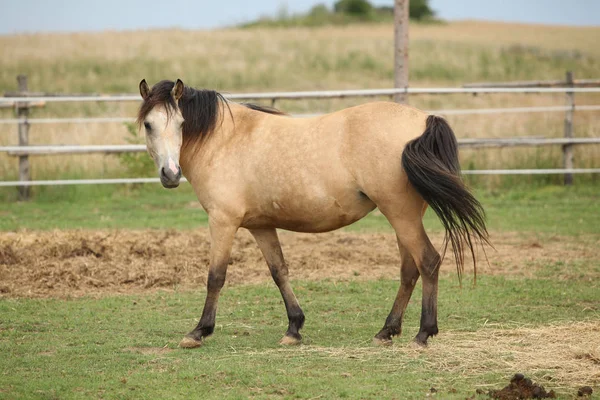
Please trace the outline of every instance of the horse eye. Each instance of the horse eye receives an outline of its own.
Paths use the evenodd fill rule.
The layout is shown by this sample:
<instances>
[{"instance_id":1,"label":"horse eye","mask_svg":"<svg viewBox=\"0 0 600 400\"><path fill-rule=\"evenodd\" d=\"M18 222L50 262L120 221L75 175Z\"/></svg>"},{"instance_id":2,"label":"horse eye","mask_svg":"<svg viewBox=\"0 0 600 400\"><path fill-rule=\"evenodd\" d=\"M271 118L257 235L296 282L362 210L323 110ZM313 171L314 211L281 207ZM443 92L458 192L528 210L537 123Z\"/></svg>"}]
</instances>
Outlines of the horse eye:
<instances>
[{"instance_id":1,"label":"horse eye","mask_svg":"<svg viewBox=\"0 0 600 400\"><path fill-rule=\"evenodd\" d=\"M151 129L151 124L148 122L144 122L144 126L147 131L150 131Z\"/></svg>"}]
</instances>

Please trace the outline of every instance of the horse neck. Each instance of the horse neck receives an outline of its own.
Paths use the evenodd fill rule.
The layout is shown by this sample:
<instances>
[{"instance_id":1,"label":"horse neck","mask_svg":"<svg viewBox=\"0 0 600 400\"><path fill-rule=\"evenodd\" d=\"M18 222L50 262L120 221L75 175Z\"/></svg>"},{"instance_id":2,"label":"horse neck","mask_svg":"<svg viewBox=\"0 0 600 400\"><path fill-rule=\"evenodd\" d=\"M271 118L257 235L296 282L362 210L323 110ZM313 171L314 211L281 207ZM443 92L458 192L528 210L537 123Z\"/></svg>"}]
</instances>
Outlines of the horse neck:
<instances>
[{"instance_id":1,"label":"horse neck","mask_svg":"<svg viewBox=\"0 0 600 400\"><path fill-rule=\"evenodd\" d=\"M236 103L220 104L221 109L219 119L213 132L198 140L182 145L180 155L180 164L185 172L193 172L194 168L203 162L209 162L211 157L219 152L235 135L247 130L252 124L254 111Z\"/></svg>"}]
</instances>

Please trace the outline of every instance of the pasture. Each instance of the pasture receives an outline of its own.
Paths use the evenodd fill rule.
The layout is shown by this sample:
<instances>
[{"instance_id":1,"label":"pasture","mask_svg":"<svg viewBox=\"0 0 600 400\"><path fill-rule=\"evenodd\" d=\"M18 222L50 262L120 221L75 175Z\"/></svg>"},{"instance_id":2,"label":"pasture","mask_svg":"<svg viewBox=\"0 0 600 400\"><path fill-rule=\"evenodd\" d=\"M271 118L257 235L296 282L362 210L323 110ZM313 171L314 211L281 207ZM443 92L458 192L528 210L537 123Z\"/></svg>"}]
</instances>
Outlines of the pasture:
<instances>
[{"instance_id":1,"label":"pasture","mask_svg":"<svg viewBox=\"0 0 600 400\"><path fill-rule=\"evenodd\" d=\"M46 202L11 204L3 213L0 240L1 311L0 346L2 350L0 392L3 398L186 398L201 393L204 398L420 398L431 396L433 387L440 398L463 398L475 395L475 391L503 388L514 373L520 372L564 398L572 398L580 386L591 385L596 391L600 383L600 259L596 253L600 242L600 201L596 187L549 187L477 192L487 210L495 250L487 249L489 264L480 261L476 286L469 267L460 288L451 258L447 256L441 272L439 299L440 332L425 349L413 346L420 312L420 282L409 305L402 334L391 347L376 347L370 342L384 320L399 283L399 258L391 228L376 211L359 223L343 231L316 235L281 232L281 240L290 268L292 283L306 314L305 341L300 347L282 348L276 343L287 327L284 305L259 251L248 232L240 231L234 246L226 287L221 297L215 333L200 349L186 350L177 348L178 339L196 323L204 299L208 257L208 237L205 214L195 205L188 184L172 192L149 186L129 195L122 189L111 196L61 194ZM442 230L434 215L427 213L426 224L436 246L441 244Z\"/></svg>"},{"instance_id":2,"label":"pasture","mask_svg":"<svg viewBox=\"0 0 600 400\"><path fill-rule=\"evenodd\" d=\"M411 343L418 329L421 304L421 281L417 285L406 314L402 333L389 348L373 346L372 338L382 326L399 285L400 261L392 228L377 210L348 228L326 234L279 233L290 271L291 283L306 314L303 345L285 348L277 344L287 326L284 304L255 243L247 231L238 231L218 312L215 333L200 349L178 349L179 339L197 323L204 301L209 255L207 219L188 183L171 192L155 186L38 187L31 202L17 202L14 187L0 190L0 398L309 398L487 398L485 391L503 388L515 373L522 373L566 399L575 397L579 387L588 385L600 392L600 200L597 176L577 176L575 187L553 186L561 177L467 177L487 213L493 249L480 250L476 285L469 261L461 286L449 251L442 266L439 291L439 333L424 349ZM32 91L119 93L135 92L141 77L151 82L180 77L193 86L232 92L373 88L393 86L392 25L355 25L344 27L194 31L180 30L1 36L0 91L14 90L16 74L26 73ZM562 78L568 69L578 78L600 78L600 52L596 42L600 29L469 22L411 26L411 86L457 86L467 82ZM562 137L564 113L451 116L447 118L459 138L532 136ZM109 155L31 157L33 179L155 175L145 154L127 159ZM117 144L140 140L124 124L82 124L32 125L30 144ZM536 168L561 166L561 149L557 147L461 150L462 168ZM411 96L410 104L423 109L564 105L564 95ZM31 117L104 116L134 116L137 104L51 104L32 111ZM276 106L291 113L326 112L359 103L364 99L281 101ZM599 137L598 112L576 112L575 137ZM574 147L577 168L597 167L600 145ZM430 210L424 224L438 250L444 237L441 224ZM17 177L16 159L1 154L0 173L5 181ZM17 142L16 126L0 124L0 145L11 145ZM576 95L577 104L598 104L598 95ZM13 118L12 110L0 110L0 118Z\"/></svg>"}]
</instances>

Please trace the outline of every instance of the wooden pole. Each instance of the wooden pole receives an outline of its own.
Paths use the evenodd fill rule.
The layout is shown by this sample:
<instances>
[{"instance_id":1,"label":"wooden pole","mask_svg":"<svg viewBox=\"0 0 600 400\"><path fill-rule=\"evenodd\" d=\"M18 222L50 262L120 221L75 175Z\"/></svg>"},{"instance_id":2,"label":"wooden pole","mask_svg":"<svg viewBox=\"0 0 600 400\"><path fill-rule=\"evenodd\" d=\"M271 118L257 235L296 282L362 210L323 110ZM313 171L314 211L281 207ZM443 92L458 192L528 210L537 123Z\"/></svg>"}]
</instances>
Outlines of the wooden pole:
<instances>
[{"instance_id":1,"label":"wooden pole","mask_svg":"<svg viewBox=\"0 0 600 400\"><path fill-rule=\"evenodd\" d=\"M408 56L409 44L409 0L395 0L394 14L395 50L395 88L408 88L409 68ZM408 104L408 95L404 93L394 95L395 102Z\"/></svg>"},{"instance_id":2,"label":"wooden pole","mask_svg":"<svg viewBox=\"0 0 600 400\"><path fill-rule=\"evenodd\" d=\"M566 103L569 108L565 113L564 128L564 138L573 138L573 119L575 106L574 93L572 92L566 92ZM563 165L565 169L573 169L574 165L573 144L567 144L563 146ZM574 85L573 75L571 71L566 71L566 86L573 87ZM573 174L564 174L564 185L573 185Z\"/></svg>"},{"instance_id":3,"label":"wooden pole","mask_svg":"<svg viewBox=\"0 0 600 400\"><path fill-rule=\"evenodd\" d=\"M29 108L28 103L17 103L16 110L18 119L20 120L18 124L18 146L28 146L29 142L29 122L27 121L29 113ZM30 170L29 159L27 155L19 156L19 181L27 181L31 180L30 175ZM24 96L27 91L27 78L24 74L17 77L18 89ZM18 188L19 192L19 200L28 200L30 196L30 188L27 186L21 186Z\"/></svg>"}]
</instances>

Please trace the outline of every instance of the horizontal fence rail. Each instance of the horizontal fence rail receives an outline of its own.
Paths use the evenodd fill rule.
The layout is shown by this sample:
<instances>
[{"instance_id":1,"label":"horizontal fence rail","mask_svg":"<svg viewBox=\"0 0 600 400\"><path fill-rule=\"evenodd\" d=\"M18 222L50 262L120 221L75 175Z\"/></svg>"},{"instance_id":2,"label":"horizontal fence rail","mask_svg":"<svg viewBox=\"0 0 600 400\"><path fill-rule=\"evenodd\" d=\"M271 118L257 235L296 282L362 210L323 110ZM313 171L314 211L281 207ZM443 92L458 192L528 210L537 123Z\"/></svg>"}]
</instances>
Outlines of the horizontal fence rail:
<instances>
[{"instance_id":1,"label":"horizontal fence rail","mask_svg":"<svg viewBox=\"0 0 600 400\"><path fill-rule=\"evenodd\" d=\"M489 114L516 113L560 112L562 112L573 109L576 111L600 111L600 105L577 105L573 107L567 106L549 106L527 107L490 108L468 109L454 109L426 110L426 112L438 115L466 115ZM36 118L20 119L16 118L8 119L0 119L0 124L16 124L20 123L37 124L70 124L93 123L131 123L135 122L135 118L127 117L78 117L74 118ZM314 114L291 114L292 117L302 118L315 117L325 114L316 113Z\"/></svg>"},{"instance_id":2,"label":"horizontal fence rail","mask_svg":"<svg viewBox=\"0 0 600 400\"><path fill-rule=\"evenodd\" d=\"M556 145L600 144L600 138L538 138L532 137L530 138L496 138L474 139L458 139L459 146L468 148L487 147L523 146L533 146Z\"/></svg>"},{"instance_id":3,"label":"horizontal fence rail","mask_svg":"<svg viewBox=\"0 0 600 400\"><path fill-rule=\"evenodd\" d=\"M222 93L225 98L234 100L283 99L334 98L357 97L390 96L398 94L476 94L509 93L537 93L541 94L554 93L600 93L600 87L582 87L519 88L483 88L411 88L344 90L320 91L276 92L233 94ZM140 95L116 95L76 96L28 96L26 92L22 97L15 96L11 97L0 97L0 103L6 103L14 105L21 103L43 101L47 103L54 102L99 102L122 101L141 101Z\"/></svg>"},{"instance_id":4,"label":"horizontal fence rail","mask_svg":"<svg viewBox=\"0 0 600 400\"><path fill-rule=\"evenodd\" d=\"M600 105L582 105L574 107L564 106L549 106L527 107L494 108L466 109L431 110L427 112L442 115L465 115L488 114L517 113L527 113L550 112L555 112L571 110L580 111L596 111L600 110Z\"/></svg>"},{"instance_id":5,"label":"horizontal fence rail","mask_svg":"<svg viewBox=\"0 0 600 400\"><path fill-rule=\"evenodd\" d=\"M578 87L596 87L600 86L600 79L574 79L570 81L562 80L532 81L522 81L500 82L490 82L470 83L462 85L465 88L490 88L494 87L513 88L549 87L563 87L567 86Z\"/></svg>"},{"instance_id":6,"label":"horizontal fence rail","mask_svg":"<svg viewBox=\"0 0 600 400\"><path fill-rule=\"evenodd\" d=\"M0 146L0 152L7 152L10 156L33 155L53 155L76 154L90 154L94 153L113 154L123 153L146 152L146 146L142 144L138 145L132 144L134 145L67 145L45 146Z\"/></svg>"},{"instance_id":7,"label":"horizontal fence rail","mask_svg":"<svg viewBox=\"0 0 600 400\"><path fill-rule=\"evenodd\" d=\"M0 146L0 152L6 152L11 156L34 155L52 155L75 154L90 154L94 153L113 154L135 152L146 152L146 145L140 144L130 144L128 145L61 145L39 146ZM542 138L529 137L525 138L488 138L458 139L459 146L468 148L487 147L524 146L565 145L590 144L600 144L600 138Z\"/></svg>"},{"instance_id":8,"label":"horizontal fence rail","mask_svg":"<svg viewBox=\"0 0 600 400\"><path fill-rule=\"evenodd\" d=\"M27 181L0 181L0 187L19 186L50 186L73 185L87 185L110 184L136 184L157 183L161 182L159 178L116 178L112 179L86 179L64 180L49 180ZM184 177L181 181L186 181Z\"/></svg>"},{"instance_id":9,"label":"horizontal fence rail","mask_svg":"<svg viewBox=\"0 0 600 400\"><path fill-rule=\"evenodd\" d=\"M565 169L561 168L559 169L509 169L479 170L465 170L461 172L466 175L552 175L581 174L585 174L600 173L600 168L580 169Z\"/></svg>"},{"instance_id":10,"label":"horizontal fence rail","mask_svg":"<svg viewBox=\"0 0 600 400\"><path fill-rule=\"evenodd\" d=\"M38 118L18 119L14 118L10 119L0 119L0 124L15 124L19 123L38 124L52 124L71 123L75 124L88 123L131 123L135 122L135 118L127 117L73 117L69 118Z\"/></svg>"},{"instance_id":11,"label":"horizontal fence rail","mask_svg":"<svg viewBox=\"0 0 600 400\"><path fill-rule=\"evenodd\" d=\"M41 186L81 185L116 184L136 184L157 183L161 182L159 178L116 178L114 179L87 179L65 180L48 180L26 181L0 181L0 187L18 187ZM581 174L585 174L600 173L600 168L590 169L510 169L504 170L500 169L490 170L464 170L461 174L468 175L542 175ZM185 178L180 179L185 182Z\"/></svg>"}]
</instances>

